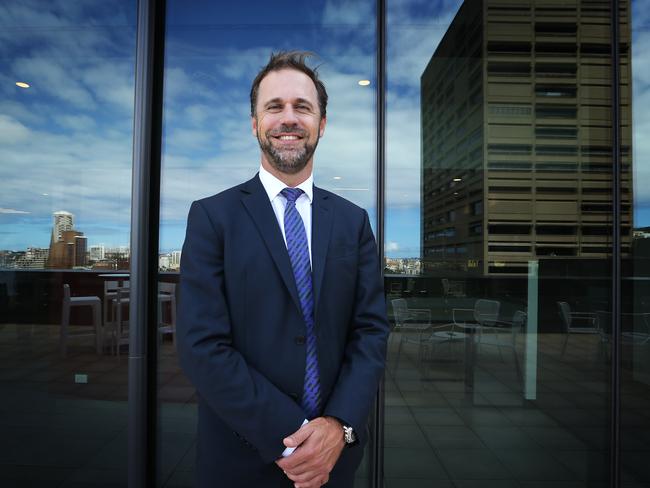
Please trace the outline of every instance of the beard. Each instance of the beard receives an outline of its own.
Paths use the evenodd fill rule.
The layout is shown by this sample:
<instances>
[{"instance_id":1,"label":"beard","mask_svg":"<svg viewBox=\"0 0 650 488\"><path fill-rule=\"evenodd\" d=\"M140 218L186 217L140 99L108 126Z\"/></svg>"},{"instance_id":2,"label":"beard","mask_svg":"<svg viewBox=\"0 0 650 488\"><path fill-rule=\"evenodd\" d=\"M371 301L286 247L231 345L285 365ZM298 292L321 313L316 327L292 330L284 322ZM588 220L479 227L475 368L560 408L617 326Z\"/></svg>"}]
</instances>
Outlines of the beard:
<instances>
[{"instance_id":1,"label":"beard","mask_svg":"<svg viewBox=\"0 0 650 488\"><path fill-rule=\"evenodd\" d=\"M318 142L318 136L314 144L309 144L306 139L307 135L306 131L293 128L284 125L277 129L265 132L266 140L261 140L258 130L257 137L261 150L266 157L268 161L274 168L283 173L293 175L303 170L312 157L316 149ZM298 133L304 142L302 146L282 148L275 147L271 142L271 138L282 135L284 133L290 133L294 134Z\"/></svg>"}]
</instances>

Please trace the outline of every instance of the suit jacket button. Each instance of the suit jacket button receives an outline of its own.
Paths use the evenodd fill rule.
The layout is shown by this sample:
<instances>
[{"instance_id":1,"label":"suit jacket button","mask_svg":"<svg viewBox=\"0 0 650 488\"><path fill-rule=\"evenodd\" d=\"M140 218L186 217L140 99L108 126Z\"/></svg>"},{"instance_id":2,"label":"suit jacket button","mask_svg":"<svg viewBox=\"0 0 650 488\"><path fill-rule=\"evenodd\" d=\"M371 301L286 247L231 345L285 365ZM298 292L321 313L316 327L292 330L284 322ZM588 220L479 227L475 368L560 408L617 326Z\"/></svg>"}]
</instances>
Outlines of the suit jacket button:
<instances>
[{"instance_id":1,"label":"suit jacket button","mask_svg":"<svg viewBox=\"0 0 650 488\"><path fill-rule=\"evenodd\" d=\"M298 395L297 393L292 392L290 393L289 394L289 395L292 399L297 401L299 396Z\"/></svg>"},{"instance_id":2,"label":"suit jacket button","mask_svg":"<svg viewBox=\"0 0 650 488\"><path fill-rule=\"evenodd\" d=\"M294 338L296 346L297 345L301 345L305 344L305 336L299 335L301 336L297 336Z\"/></svg>"}]
</instances>

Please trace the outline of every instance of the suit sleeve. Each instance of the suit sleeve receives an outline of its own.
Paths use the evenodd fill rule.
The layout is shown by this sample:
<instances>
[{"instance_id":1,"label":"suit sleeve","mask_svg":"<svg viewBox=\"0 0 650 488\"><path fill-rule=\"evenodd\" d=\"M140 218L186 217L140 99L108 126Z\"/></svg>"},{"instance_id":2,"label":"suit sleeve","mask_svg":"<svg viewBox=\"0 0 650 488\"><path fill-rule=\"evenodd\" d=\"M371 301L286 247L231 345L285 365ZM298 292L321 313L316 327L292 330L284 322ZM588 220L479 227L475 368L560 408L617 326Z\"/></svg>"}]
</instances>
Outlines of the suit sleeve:
<instances>
[{"instance_id":1,"label":"suit sleeve","mask_svg":"<svg viewBox=\"0 0 650 488\"><path fill-rule=\"evenodd\" d=\"M267 378L248 364L240 353L233 347L231 325L226 295L224 275L224 239L223 228L211 221L201 202L194 202L189 212L186 236L182 253L177 339L179 357L181 365L203 399L220 419L257 449L264 461L270 463L279 458L284 449L283 438L297 430L305 418L302 410L293 399L273 385Z\"/></svg>"},{"instance_id":2,"label":"suit sleeve","mask_svg":"<svg viewBox=\"0 0 650 488\"><path fill-rule=\"evenodd\" d=\"M377 388L385 367L387 339L389 332L384 294L376 243L371 229L367 213L364 211L364 219L360 237L355 304L349 330L343 363L338 378L327 403L324 414L335 417L352 426L362 442L366 432L366 424L370 408L374 403Z\"/></svg>"}]
</instances>

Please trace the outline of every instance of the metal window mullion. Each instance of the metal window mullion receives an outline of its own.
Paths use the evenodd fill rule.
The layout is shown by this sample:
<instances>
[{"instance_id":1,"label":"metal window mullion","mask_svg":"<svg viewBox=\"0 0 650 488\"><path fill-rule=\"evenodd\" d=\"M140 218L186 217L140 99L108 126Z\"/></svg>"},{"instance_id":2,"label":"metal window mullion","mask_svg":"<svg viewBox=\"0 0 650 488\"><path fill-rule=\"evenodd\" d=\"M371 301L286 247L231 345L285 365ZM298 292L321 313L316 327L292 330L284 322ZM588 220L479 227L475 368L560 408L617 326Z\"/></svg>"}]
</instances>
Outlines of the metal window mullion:
<instances>
[{"instance_id":1,"label":"metal window mullion","mask_svg":"<svg viewBox=\"0 0 650 488\"><path fill-rule=\"evenodd\" d=\"M612 120L612 199L613 203L612 268L612 317L611 340L612 344L611 367L610 441L610 487L616 488L620 487L620 436L621 414L620 396L621 378L621 345L620 341L621 327L621 237L621 153L620 130L621 123L620 110L620 54L619 1L611 0L610 4L611 12L611 58L612 68L611 72Z\"/></svg>"},{"instance_id":2,"label":"metal window mullion","mask_svg":"<svg viewBox=\"0 0 650 488\"><path fill-rule=\"evenodd\" d=\"M381 274L383 280L385 265L384 267L385 215L385 138L386 120L385 101L386 79L386 17L385 0L377 0L377 22L376 81L377 85L376 90L376 150L377 154L376 183L376 227L379 259L381 267ZM373 420L373 437L371 459L371 487L376 488L383 488L384 480L383 476L384 458L384 380L382 379L379 386L376 398Z\"/></svg>"},{"instance_id":3,"label":"metal window mullion","mask_svg":"<svg viewBox=\"0 0 650 488\"><path fill-rule=\"evenodd\" d=\"M156 433L156 359L157 327L148 326L157 323L157 263L159 228L160 166L162 122L162 93L164 50L164 22L165 0L138 0L137 12L133 154L131 209L130 270L129 350L128 365L128 487L133 488L155 486Z\"/></svg>"}]
</instances>

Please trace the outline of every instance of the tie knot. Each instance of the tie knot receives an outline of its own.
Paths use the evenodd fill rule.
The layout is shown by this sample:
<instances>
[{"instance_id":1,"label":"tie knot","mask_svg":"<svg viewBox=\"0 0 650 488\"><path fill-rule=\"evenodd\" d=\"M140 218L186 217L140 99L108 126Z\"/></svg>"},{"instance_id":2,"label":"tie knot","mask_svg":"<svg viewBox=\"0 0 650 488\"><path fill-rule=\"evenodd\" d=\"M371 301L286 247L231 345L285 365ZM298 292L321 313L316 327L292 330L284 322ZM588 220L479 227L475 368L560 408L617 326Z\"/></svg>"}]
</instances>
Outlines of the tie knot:
<instances>
[{"instance_id":1,"label":"tie knot","mask_svg":"<svg viewBox=\"0 0 650 488\"><path fill-rule=\"evenodd\" d=\"M298 188L289 188L287 187L281 191L282 195L287 199L288 203L295 203L296 201L300 196L303 192L304 191Z\"/></svg>"}]
</instances>

